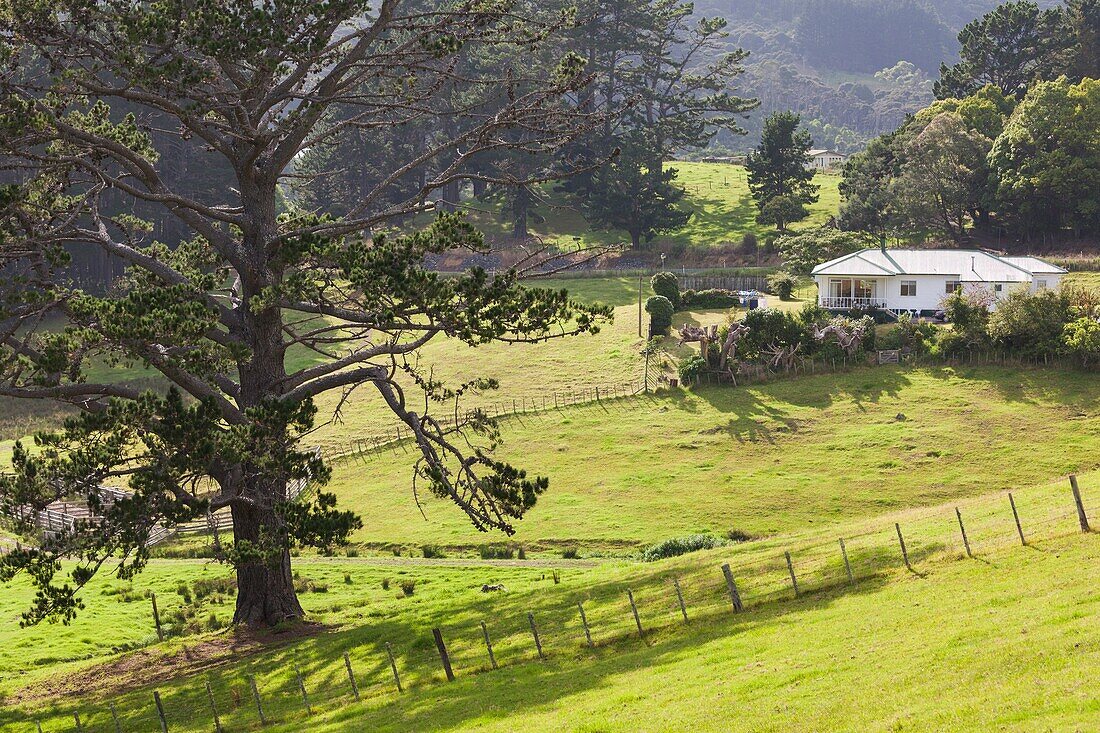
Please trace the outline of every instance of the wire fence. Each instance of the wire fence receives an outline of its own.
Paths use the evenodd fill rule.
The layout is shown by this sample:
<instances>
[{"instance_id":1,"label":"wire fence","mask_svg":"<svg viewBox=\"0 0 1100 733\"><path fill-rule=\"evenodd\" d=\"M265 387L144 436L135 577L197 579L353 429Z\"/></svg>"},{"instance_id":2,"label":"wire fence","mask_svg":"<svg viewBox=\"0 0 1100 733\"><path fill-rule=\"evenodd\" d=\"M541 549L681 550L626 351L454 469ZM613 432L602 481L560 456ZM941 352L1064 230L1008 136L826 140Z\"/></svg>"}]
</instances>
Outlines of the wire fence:
<instances>
[{"instance_id":1,"label":"wire fence","mask_svg":"<svg viewBox=\"0 0 1100 733\"><path fill-rule=\"evenodd\" d=\"M478 416L496 419L559 410L574 406L620 400L644 393L658 385L659 379L657 361L633 381L592 383L544 392L537 397L525 396L497 401L473 410L463 411L460 415L434 416L442 428L451 429L469 423ZM332 462L347 460L365 461L390 453L406 450L414 435L408 426L398 426L390 433L352 439L322 449L325 460Z\"/></svg>"},{"instance_id":2,"label":"wire fence","mask_svg":"<svg viewBox=\"0 0 1100 733\"><path fill-rule=\"evenodd\" d=\"M341 648L337 641L323 660L300 666L290 647L157 690L147 688L110 699L62 704L52 709L7 711L8 731L235 731L286 723L308 726L310 717L369 701L374 706L391 702L409 691L505 667L559 657L582 663L602 657L591 650L613 651L689 625L742 623L784 613L796 598L815 603L816 597L889 581L888 574L899 571L925 576L939 562L980 558L1013 545L1030 545L1090 530L1089 520L1100 512L1100 492L1082 492L1074 476L1068 487L1061 483L900 514L895 521L874 521L839 535L819 530L801 537L777 537L730 547L715 564L692 563L688 557L669 563L635 566L629 575L590 585L562 583L554 570L553 602L501 596L498 608L483 609L480 620L470 613L457 613L463 622L443 623L389 639L377 638L370 644ZM1004 565L988 564L991 573Z\"/></svg>"}]
</instances>

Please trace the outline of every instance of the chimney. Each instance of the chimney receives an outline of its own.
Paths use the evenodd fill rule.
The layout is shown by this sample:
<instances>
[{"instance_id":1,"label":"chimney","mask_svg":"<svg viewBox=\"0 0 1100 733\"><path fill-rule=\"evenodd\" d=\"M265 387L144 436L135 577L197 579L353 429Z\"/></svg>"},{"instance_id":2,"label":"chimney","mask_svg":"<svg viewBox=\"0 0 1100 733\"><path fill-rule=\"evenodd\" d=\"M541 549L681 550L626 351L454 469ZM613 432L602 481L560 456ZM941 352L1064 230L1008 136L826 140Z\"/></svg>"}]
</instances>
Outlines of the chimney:
<instances>
[{"instance_id":1,"label":"chimney","mask_svg":"<svg viewBox=\"0 0 1100 733\"><path fill-rule=\"evenodd\" d=\"M880 237L880 249L883 254L886 254L887 244L887 237L884 233Z\"/></svg>"}]
</instances>

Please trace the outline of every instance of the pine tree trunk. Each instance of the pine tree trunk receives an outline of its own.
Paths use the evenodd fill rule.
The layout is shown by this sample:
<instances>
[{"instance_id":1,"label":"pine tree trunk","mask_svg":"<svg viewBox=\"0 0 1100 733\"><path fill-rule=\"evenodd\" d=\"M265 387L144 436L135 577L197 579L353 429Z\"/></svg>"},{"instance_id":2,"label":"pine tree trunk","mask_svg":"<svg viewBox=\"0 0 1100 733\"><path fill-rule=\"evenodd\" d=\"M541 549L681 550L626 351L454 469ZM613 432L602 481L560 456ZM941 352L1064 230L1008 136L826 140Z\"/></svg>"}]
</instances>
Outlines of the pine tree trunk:
<instances>
[{"instance_id":1,"label":"pine tree trunk","mask_svg":"<svg viewBox=\"0 0 1100 733\"><path fill-rule=\"evenodd\" d=\"M233 623L251 626L272 626L281 622L302 618L304 613L294 590L289 551L285 549L269 562L245 563L239 564L236 570L238 588ZM271 511L265 512L252 507L234 506L233 513L235 543L239 546L242 540L253 542L259 541L261 527L271 528L277 525L278 520Z\"/></svg>"},{"instance_id":2,"label":"pine tree trunk","mask_svg":"<svg viewBox=\"0 0 1100 733\"><path fill-rule=\"evenodd\" d=\"M518 241L527 239L529 235L528 226L529 195L525 187L521 186L515 192L512 203L513 232L512 235L513 239Z\"/></svg>"},{"instance_id":3,"label":"pine tree trunk","mask_svg":"<svg viewBox=\"0 0 1100 733\"><path fill-rule=\"evenodd\" d=\"M294 590L285 522L276 508L286 499L286 478L266 472L258 465L243 465L229 482L244 501L231 504L235 550L248 557L250 552L255 559L239 559L235 562L238 586L234 623L252 626L270 626L305 615ZM240 382L239 402L243 408L257 407L280 395L286 373L281 310L271 305L255 309L251 305L254 298L283 281L283 270L267 256L266 246L277 237L275 180L270 178L242 179L241 187L247 210L254 212L253 220L243 233L245 257L241 275L242 290L241 329L250 350L246 359L238 363ZM268 425L270 451L276 451L288 442L285 426Z\"/></svg>"}]
</instances>

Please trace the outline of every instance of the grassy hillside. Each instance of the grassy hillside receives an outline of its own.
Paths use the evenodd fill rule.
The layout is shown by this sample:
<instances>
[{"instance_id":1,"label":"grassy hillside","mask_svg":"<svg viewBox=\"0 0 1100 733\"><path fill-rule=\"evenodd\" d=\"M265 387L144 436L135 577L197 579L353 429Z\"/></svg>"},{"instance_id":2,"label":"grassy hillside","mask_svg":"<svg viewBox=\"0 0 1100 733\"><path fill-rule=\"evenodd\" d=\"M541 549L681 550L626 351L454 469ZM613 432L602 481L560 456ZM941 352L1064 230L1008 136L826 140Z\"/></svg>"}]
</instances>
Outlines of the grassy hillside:
<instances>
[{"instance_id":1,"label":"grassy hillside","mask_svg":"<svg viewBox=\"0 0 1100 733\"><path fill-rule=\"evenodd\" d=\"M1071 728L1098 712L1088 683L1100 670L1100 650L1090 634L1100 595L1080 574L1100 549L1095 536L1079 534L1064 481L1016 490L1016 500L1030 545L1020 549L1004 494L989 494L959 503L977 561L964 558L952 505L914 510L643 565L617 562L587 568L561 561L558 583L545 568L474 565L455 568L348 558L299 560L300 578L326 590L303 594L304 605L325 627L291 629L272 637L264 654L249 637L215 634L173 640L129 655L113 656L110 649L151 643L147 599L121 600L119 583L97 580L86 614L69 628L0 631L0 668L0 730L26 729L24 710L35 710L51 730L68 730L75 711L91 729L107 729L106 697L116 703L125 731L157 728L150 690L160 690L173 732L207 730L211 721L202 681L210 680L226 730L254 730L258 723L244 675L254 674L275 730L506 730L669 730L681 720L700 730L725 730L727 718L714 709L735 706L750 730L788 730L812 715L819 730L968 730L993 726ZM166 617L184 603L172 587L219 573L198 563L156 561L143 583L156 590ZM429 633L442 628L459 681L445 684ZM747 611L732 617L719 564L732 564ZM1081 476L1088 512L1100 517L1100 472ZM0 596L0 614L9 620L29 597L17 584ZM352 705L341 655L349 651L364 703ZM538 663L527 623L526 612L535 612L548 661ZM486 621L502 671L491 672L478 625ZM391 643L407 693L395 693L384 644ZM586 649L575 603L583 600L597 649ZM848 585L835 539L844 536L857 584ZM793 599L782 552L790 550L803 596ZM647 635L640 643L625 595L632 588ZM902 566L892 522L904 527L912 570ZM307 724L294 670L302 670L314 711ZM691 619L685 627L670 584L679 580ZM417 580L412 597L395 590L401 580ZM504 583L506 591L479 593L481 583ZM206 599L201 614L224 608ZM109 665L86 670L87 661L108 661Z\"/></svg>"},{"instance_id":2,"label":"grassy hillside","mask_svg":"<svg viewBox=\"0 0 1100 733\"><path fill-rule=\"evenodd\" d=\"M977 494L1100 465L1095 452L1100 443L1100 375L1011 368L962 368L896 369L883 367L738 389L714 388L590 406L507 420L502 455L551 480L551 489L519 525L516 541L549 546L629 546L694 532L773 534ZM362 512L365 526L354 539L370 543L467 545L486 541L445 501L422 495L423 518L408 487L411 457L400 451L365 462L338 466L331 487L344 503Z\"/></svg>"},{"instance_id":3,"label":"grassy hillside","mask_svg":"<svg viewBox=\"0 0 1100 733\"><path fill-rule=\"evenodd\" d=\"M676 161L670 165L678 171L678 183L688 190L681 208L694 212L691 220L681 231L658 235L653 243L664 243L686 247L704 248L716 245L739 242L745 232L752 232L761 237L775 229L755 222L757 211L748 188L745 169L741 166L718 163ZM538 207L537 214L545 221L530 225L531 233L564 247L571 247L577 244L612 244L629 242L629 237L619 231L593 231L579 210L561 195L548 191L544 203ZM838 175L819 173L815 181L820 187L820 201L810 207L812 217L795 225L796 229L823 223L839 211ZM466 207L472 221L490 237L502 241L510 235L511 223L480 202L470 201Z\"/></svg>"}]
</instances>

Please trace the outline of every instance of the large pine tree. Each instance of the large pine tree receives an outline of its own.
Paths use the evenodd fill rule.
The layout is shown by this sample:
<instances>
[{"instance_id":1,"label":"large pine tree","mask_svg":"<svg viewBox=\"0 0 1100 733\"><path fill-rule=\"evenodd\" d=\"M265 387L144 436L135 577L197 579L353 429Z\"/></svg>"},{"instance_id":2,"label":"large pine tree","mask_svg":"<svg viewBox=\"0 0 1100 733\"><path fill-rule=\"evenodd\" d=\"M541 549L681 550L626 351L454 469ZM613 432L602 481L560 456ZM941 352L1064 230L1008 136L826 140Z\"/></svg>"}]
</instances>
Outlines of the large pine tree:
<instances>
[{"instance_id":1,"label":"large pine tree","mask_svg":"<svg viewBox=\"0 0 1100 733\"><path fill-rule=\"evenodd\" d=\"M360 522L323 491L305 505L287 502L287 483L309 477L322 484L330 469L302 443L317 418L313 399L328 393L365 400L369 389L411 434L420 453L414 479L461 508L479 529L510 531L548 484L492 457L494 425L478 412L451 427L436 414L463 415L454 403L464 389L445 386L416 370L415 352L432 339L522 342L593 331L607 310L578 307L561 291L522 288L514 271L491 277L479 268L449 279L427 270L424 258L456 248L483 250L481 238L459 216L441 215L423 231L363 237L434 206L437 192L463 181L475 156L510 145L510 130L525 129L527 146L563 147L599 121L562 103L589 81L574 55L508 78L464 73L459 56L472 49L524 54L559 29L560 20L515 2L483 0L448 3L287 0L262 4L185 0L8 1L0 17L0 159L9 181L0 191L0 395L71 403L81 412L56 433L38 437L38 450L16 449L14 473L0 477L0 512L22 517L60 497L84 497L103 519L3 557L0 579L26 571L40 591L26 621L75 614L81 587L105 564L127 577L143 567L150 530L229 508L234 534L220 556L234 566L239 586L235 622L268 625L303 615L292 585L290 550L295 546L332 547ZM365 135L426 123L431 134L370 173L341 214L288 207L280 192L300 155L351 131ZM199 143L232 173L232 184L200 197L173 185L150 124L154 119L161 133ZM127 275L103 295L83 289L67 276L71 250L102 251L127 263ZM89 368L100 363L146 365L173 386L153 394L93 376ZM190 235L174 250L148 236L150 223L105 202L110 196L179 223ZM133 497L108 504L96 486L125 480ZM465 110L453 103L461 91L493 105ZM424 395L407 395L400 373L411 372ZM287 360L291 349L309 350L310 364Z\"/></svg>"}]
</instances>

